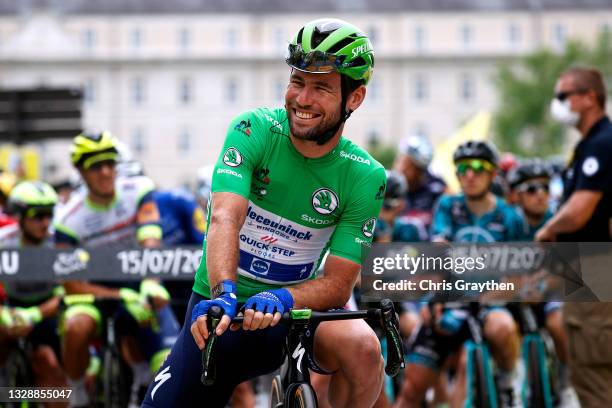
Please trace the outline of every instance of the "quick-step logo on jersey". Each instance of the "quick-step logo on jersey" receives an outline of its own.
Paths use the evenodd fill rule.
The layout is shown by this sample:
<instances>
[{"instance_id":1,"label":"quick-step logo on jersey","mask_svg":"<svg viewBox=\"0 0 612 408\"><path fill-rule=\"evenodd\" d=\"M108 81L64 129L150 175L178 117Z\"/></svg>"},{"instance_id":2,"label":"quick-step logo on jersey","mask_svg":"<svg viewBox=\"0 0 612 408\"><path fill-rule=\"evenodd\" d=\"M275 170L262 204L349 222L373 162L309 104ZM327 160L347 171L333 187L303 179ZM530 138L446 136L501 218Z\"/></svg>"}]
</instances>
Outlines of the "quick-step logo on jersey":
<instances>
[{"instance_id":1,"label":"quick-step logo on jersey","mask_svg":"<svg viewBox=\"0 0 612 408\"><path fill-rule=\"evenodd\" d=\"M370 238L374 235L374 231L376 222L376 218L370 218L363 224L362 228L362 232L365 237Z\"/></svg>"},{"instance_id":2,"label":"quick-step logo on jersey","mask_svg":"<svg viewBox=\"0 0 612 408\"><path fill-rule=\"evenodd\" d=\"M240 153L236 148L232 147L231 147L226 150L226 151L223 157L223 163L231 167L237 167L241 165L243 160L243 159Z\"/></svg>"},{"instance_id":3,"label":"quick-step logo on jersey","mask_svg":"<svg viewBox=\"0 0 612 408\"><path fill-rule=\"evenodd\" d=\"M332 190L325 188L319 188L313 193L312 198L312 205L314 210L318 213L324 215L328 215L335 211L339 204L338 196Z\"/></svg>"},{"instance_id":4,"label":"quick-step logo on jersey","mask_svg":"<svg viewBox=\"0 0 612 408\"><path fill-rule=\"evenodd\" d=\"M239 233L240 249L238 272L242 275L263 282L277 284L298 283L310 278L316 269L321 254L329 240L334 230L333 226L318 228L306 226L299 223L290 221L258 206L251 201L248 208L246 220Z\"/></svg>"}]
</instances>

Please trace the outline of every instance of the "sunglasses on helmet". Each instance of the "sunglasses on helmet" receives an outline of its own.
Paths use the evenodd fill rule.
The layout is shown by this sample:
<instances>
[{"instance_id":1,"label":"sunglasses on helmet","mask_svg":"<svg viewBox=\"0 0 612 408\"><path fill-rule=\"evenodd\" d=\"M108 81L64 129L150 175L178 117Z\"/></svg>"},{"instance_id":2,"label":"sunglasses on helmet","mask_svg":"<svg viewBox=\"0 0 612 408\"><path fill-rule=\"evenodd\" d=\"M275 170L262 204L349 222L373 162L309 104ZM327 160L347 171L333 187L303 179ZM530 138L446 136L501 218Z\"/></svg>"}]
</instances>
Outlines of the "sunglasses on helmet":
<instances>
[{"instance_id":1,"label":"sunglasses on helmet","mask_svg":"<svg viewBox=\"0 0 612 408\"><path fill-rule=\"evenodd\" d=\"M308 52L304 52L300 45L290 44L288 48L288 52L285 59L288 64L298 70L311 73L328 73L336 71L342 64L344 56L339 57L334 54L327 53L317 50Z\"/></svg>"}]
</instances>

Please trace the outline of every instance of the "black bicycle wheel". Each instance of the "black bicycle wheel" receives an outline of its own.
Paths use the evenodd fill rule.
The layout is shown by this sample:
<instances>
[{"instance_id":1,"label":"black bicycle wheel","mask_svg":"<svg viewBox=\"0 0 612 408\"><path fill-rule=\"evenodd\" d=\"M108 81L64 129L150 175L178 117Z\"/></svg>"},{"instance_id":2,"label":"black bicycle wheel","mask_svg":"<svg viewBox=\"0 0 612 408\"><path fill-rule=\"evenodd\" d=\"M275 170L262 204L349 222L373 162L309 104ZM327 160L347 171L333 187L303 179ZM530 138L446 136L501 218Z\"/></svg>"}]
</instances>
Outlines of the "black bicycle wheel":
<instances>
[{"instance_id":1,"label":"black bicycle wheel","mask_svg":"<svg viewBox=\"0 0 612 408\"><path fill-rule=\"evenodd\" d=\"M482 347L476 347L473 351L473 358L474 382L471 386L473 391L474 403L474 408L493 408L491 401L493 396L489 387L489 380L485 364L487 364Z\"/></svg>"},{"instance_id":2,"label":"black bicycle wheel","mask_svg":"<svg viewBox=\"0 0 612 408\"><path fill-rule=\"evenodd\" d=\"M292 384L287 391L287 402L286 406L290 408L316 408L318 407L316 395L311 385L306 383Z\"/></svg>"},{"instance_id":3,"label":"black bicycle wheel","mask_svg":"<svg viewBox=\"0 0 612 408\"><path fill-rule=\"evenodd\" d=\"M526 408L546 408L546 400L543 387L544 381L548 381L544 377L541 362L545 361L545 357L541 352L536 341L531 341L528 345L527 352L528 384L529 390L526 403Z\"/></svg>"},{"instance_id":4,"label":"black bicycle wheel","mask_svg":"<svg viewBox=\"0 0 612 408\"><path fill-rule=\"evenodd\" d=\"M280 375L275 375L272 381L270 395L270 408L282 408L284 405L284 392Z\"/></svg>"},{"instance_id":5,"label":"black bicycle wheel","mask_svg":"<svg viewBox=\"0 0 612 408\"><path fill-rule=\"evenodd\" d=\"M106 350L104 354L103 379L104 401L104 408L117 408L127 406L129 397L129 384L127 383L124 366L119 355L110 350Z\"/></svg>"},{"instance_id":6,"label":"black bicycle wheel","mask_svg":"<svg viewBox=\"0 0 612 408\"><path fill-rule=\"evenodd\" d=\"M8 387L13 388L30 387L34 385L33 377L27 356L23 349L16 347L9 353L5 365L8 377ZM38 405L36 403L22 402L17 403L8 403L7 407L33 407Z\"/></svg>"}]
</instances>

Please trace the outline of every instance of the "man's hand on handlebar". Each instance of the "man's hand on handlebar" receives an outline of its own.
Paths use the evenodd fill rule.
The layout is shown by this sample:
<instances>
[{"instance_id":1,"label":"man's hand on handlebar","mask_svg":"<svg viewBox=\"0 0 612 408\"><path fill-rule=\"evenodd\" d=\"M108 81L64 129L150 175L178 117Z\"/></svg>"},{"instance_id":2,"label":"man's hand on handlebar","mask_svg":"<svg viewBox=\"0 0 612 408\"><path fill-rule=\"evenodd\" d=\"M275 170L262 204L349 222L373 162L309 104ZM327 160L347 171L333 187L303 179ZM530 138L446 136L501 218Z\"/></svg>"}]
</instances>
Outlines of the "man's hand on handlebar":
<instances>
[{"instance_id":1,"label":"man's hand on handlebar","mask_svg":"<svg viewBox=\"0 0 612 408\"><path fill-rule=\"evenodd\" d=\"M246 302L244 308L244 318L242 326L243 330L254 330L263 329L277 325L281 319L283 313L290 310L293 306L294 302L292 295L286 288L266 291L257 294L249 298Z\"/></svg>"},{"instance_id":2,"label":"man's hand on handlebar","mask_svg":"<svg viewBox=\"0 0 612 408\"><path fill-rule=\"evenodd\" d=\"M232 281L225 281L231 284L226 286L233 289L229 291L219 294L215 299L209 300L203 300L194 306L192 311L191 332L198 347L203 350L205 343L209 336L209 332L207 324L207 312L213 306L217 306L221 308L224 314L215 329L215 334L220 335L225 332L231 323L231 319L235 317L237 313L237 299L235 285Z\"/></svg>"}]
</instances>

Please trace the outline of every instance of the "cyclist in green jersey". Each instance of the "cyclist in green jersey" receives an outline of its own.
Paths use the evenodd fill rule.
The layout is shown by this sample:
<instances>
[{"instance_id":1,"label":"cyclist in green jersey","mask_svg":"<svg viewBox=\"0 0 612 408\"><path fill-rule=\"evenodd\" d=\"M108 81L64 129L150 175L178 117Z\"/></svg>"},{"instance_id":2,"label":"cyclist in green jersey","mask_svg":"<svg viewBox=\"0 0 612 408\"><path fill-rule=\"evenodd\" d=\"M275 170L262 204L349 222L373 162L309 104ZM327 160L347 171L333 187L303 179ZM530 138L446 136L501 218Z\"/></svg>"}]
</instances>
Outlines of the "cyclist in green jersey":
<instances>
[{"instance_id":1,"label":"cyclist in green jersey","mask_svg":"<svg viewBox=\"0 0 612 408\"><path fill-rule=\"evenodd\" d=\"M14 350L11 346L18 338L25 338L28 345L28 357L31 363L36 385L42 387L60 387L66 385L66 377L60 363L60 341L57 331L57 315L59 308L61 289L53 281L39 282L11 281L4 283L8 297L8 306L0 306L0 370L8 354ZM7 200L7 210L19 222L0 228L0 248L30 248L51 246L50 224L58 198L53 188L46 183L38 181L23 181L13 188Z\"/></svg>"},{"instance_id":2,"label":"cyclist in green jersey","mask_svg":"<svg viewBox=\"0 0 612 408\"><path fill-rule=\"evenodd\" d=\"M353 25L337 19L321 19L306 24L290 42L286 61L292 68L283 109L260 108L239 115L230 125L224 147L214 170L207 234L202 262L197 273L186 319L186 326L151 386L144 403L145 407L191 406L200 401L207 401L207 406L224 406L233 388L242 381L274 370L281 364L287 328L277 324L283 312L293 308L308 307L319 311L346 305L360 270L363 246L371 243L385 188L385 170L369 154L342 136L345 121L363 102L374 63L372 47L367 37ZM362 320L319 324L311 329L308 342L301 346L315 350L310 367L332 375L328 400L334 406L371 407L382 387L383 367L379 342L373 331ZM206 313L211 305L221 306L225 314L217 328L217 379L213 387L200 384L200 353L209 335L206 325ZM235 331L227 330L231 319L244 302L244 328ZM328 250L323 277L315 277L319 265ZM310 355L302 350L291 350L297 357Z\"/></svg>"}]
</instances>

